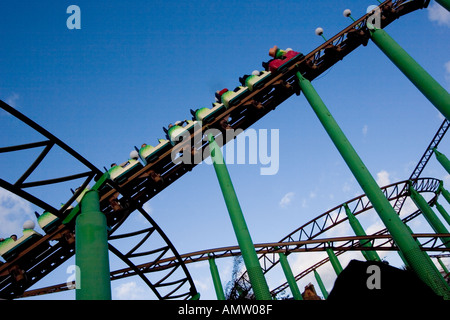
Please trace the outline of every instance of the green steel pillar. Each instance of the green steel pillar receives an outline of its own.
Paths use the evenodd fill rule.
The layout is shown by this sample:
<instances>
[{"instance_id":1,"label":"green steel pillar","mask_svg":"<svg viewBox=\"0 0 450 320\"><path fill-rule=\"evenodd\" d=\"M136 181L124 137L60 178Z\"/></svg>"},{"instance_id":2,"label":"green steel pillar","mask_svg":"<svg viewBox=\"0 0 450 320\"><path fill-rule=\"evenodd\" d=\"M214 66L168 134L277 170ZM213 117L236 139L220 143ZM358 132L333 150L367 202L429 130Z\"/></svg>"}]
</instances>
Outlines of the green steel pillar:
<instances>
[{"instance_id":1,"label":"green steel pillar","mask_svg":"<svg viewBox=\"0 0 450 320\"><path fill-rule=\"evenodd\" d=\"M356 236L365 236L367 235L364 230L357 218L353 215L347 204L344 204L345 211L347 216L349 220L349 222ZM371 261L381 261L381 260L376 251L372 250L363 250L361 251L366 260ZM369 241L363 242L365 241L360 241L361 245L365 247L371 248L372 246Z\"/></svg>"},{"instance_id":2,"label":"green steel pillar","mask_svg":"<svg viewBox=\"0 0 450 320\"><path fill-rule=\"evenodd\" d=\"M327 253L330 261L338 277L343 270L342 266L339 261L333 250L329 247L327 247L326 250Z\"/></svg>"},{"instance_id":3,"label":"green steel pillar","mask_svg":"<svg viewBox=\"0 0 450 320\"><path fill-rule=\"evenodd\" d=\"M429 261L430 265L434 268L436 273L439 273L440 276L443 277L442 276L434 263L429 255L425 252L424 251L424 255ZM407 261L406 260L402 255L400 251L399 252L400 256L405 264L405 266L409 266ZM405 225L408 229L411 235L413 232L410 227L406 224ZM420 241L416 238L415 239L416 242L420 247L421 245ZM443 279L442 277L443 281L446 281Z\"/></svg>"},{"instance_id":4,"label":"green steel pillar","mask_svg":"<svg viewBox=\"0 0 450 320\"><path fill-rule=\"evenodd\" d=\"M436 201L435 200L435 205L437 209L441 214L448 224L450 225L450 216L442 205Z\"/></svg>"},{"instance_id":5,"label":"green steel pillar","mask_svg":"<svg viewBox=\"0 0 450 320\"><path fill-rule=\"evenodd\" d=\"M225 300L225 297L223 288L218 270L217 266L215 262L215 258L213 257L209 257L209 264L212 277L215 290L216 294L218 300Z\"/></svg>"},{"instance_id":6,"label":"green steel pillar","mask_svg":"<svg viewBox=\"0 0 450 320\"><path fill-rule=\"evenodd\" d=\"M81 201L81 212L76 219L76 239L75 243L77 272L78 270L80 275L76 277L81 281L76 292L76 300L111 300L111 294L109 258L106 217L100 210L98 191L92 190L86 193Z\"/></svg>"},{"instance_id":7,"label":"green steel pillar","mask_svg":"<svg viewBox=\"0 0 450 320\"><path fill-rule=\"evenodd\" d=\"M314 268L314 275L317 282L324 298L325 299L329 298L328 297L328 293L320 276L318 272Z\"/></svg>"},{"instance_id":8,"label":"green steel pillar","mask_svg":"<svg viewBox=\"0 0 450 320\"><path fill-rule=\"evenodd\" d=\"M449 272L449 270L448 269L440 258L438 258L438 261L441 266L442 267L445 274L447 275Z\"/></svg>"},{"instance_id":9,"label":"green steel pillar","mask_svg":"<svg viewBox=\"0 0 450 320\"><path fill-rule=\"evenodd\" d=\"M446 9L448 10L446 11L450 11L450 0L436 0L437 4L438 3Z\"/></svg>"},{"instance_id":10,"label":"green steel pillar","mask_svg":"<svg viewBox=\"0 0 450 320\"><path fill-rule=\"evenodd\" d=\"M421 211L427 221L436 233L440 233L445 234L449 232L444 225L434 212L422 195L417 192L413 187L411 183L409 183L409 190L411 198L416 205ZM441 239L444 243L447 248L450 248L450 237L442 237Z\"/></svg>"},{"instance_id":11,"label":"green steel pillar","mask_svg":"<svg viewBox=\"0 0 450 320\"><path fill-rule=\"evenodd\" d=\"M450 193L443 187L443 183L442 181L440 182L439 191L443 196L446 200L448 204L449 203L450 205Z\"/></svg>"},{"instance_id":12,"label":"green steel pillar","mask_svg":"<svg viewBox=\"0 0 450 320\"><path fill-rule=\"evenodd\" d=\"M263 273L248 229L235 191L227 168L223 158L222 152L211 134L208 135L211 156L216 173L230 217L242 255L256 299L259 300L272 300L269 288Z\"/></svg>"},{"instance_id":13,"label":"green steel pillar","mask_svg":"<svg viewBox=\"0 0 450 320\"><path fill-rule=\"evenodd\" d=\"M333 142L350 169L363 190L399 248L416 274L438 294L450 299L450 288L446 282L442 278L440 274L436 274L434 264L430 264L430 262L415 241L404 224L401 220L356 152L315 90L311 83L297 71L301 90L310 104Z\"/></svg>"},{"instance_id":14,"label":"green steel pillar","mask_svg":"<svg viewBox=\"0 0 450 320\"><path fill-rule=\"evenodd\" d=\"M398 253L403 262L407 267L411 268L411 267L403 254L401 250L398 250ZM409 233L412 235L413 233L412 229L405 223L406 228L407 228ZM413 238L419 247L421 245L418 239L417 238ZM425 256L429 258L428 254ZM433 264L434 266L434 263Z\"/></svg>"},{"instance_id":15,"label":"green steel pillar","mask_svg":"<svg viewBox=\"0 0 450 320\"><path fill-rule=\"evenodd\" d=\"M443 166L446 171L450 174L450 161L445 155L440 152L435 148L433 150L435 154L436 158L441 165Z\"/></svg>"},{"instance_id":16,"label":"green steel pillar","mask_svg":"<svg viewBox=\"0 0 450 320\"><path fill-rule=\"evenodd\" d=\"M279 259L284 273L292 293L295 300L303 300L303 298L299 289L296 281L291 268L290 267L287 257L283 252L279 252Z\"/></svg>"},{"instance_id":17,"label":"green steel pillar","mask_svg":"<svg viewBox=\"0 0 450 320\"><path fill-rule=\"evenodd\" d=\"M394 40L383 29L379 29L369 24L368 25L372 40L403 73L442 114L447 120L450 120L450 94L429 74Z\"/></svg>"}]
</instances>

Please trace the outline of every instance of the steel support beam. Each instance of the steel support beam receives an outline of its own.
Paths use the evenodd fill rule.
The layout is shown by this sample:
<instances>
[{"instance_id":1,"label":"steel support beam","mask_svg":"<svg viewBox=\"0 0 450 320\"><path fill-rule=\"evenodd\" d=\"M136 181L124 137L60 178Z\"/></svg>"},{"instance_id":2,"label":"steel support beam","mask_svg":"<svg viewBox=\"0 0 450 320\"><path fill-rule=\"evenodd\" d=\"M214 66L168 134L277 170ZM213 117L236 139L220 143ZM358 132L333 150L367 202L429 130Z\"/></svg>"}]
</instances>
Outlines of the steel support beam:
<instances>
[{"instance_id":1,"label":"steel support beam","mask_svg":"<svg viewBox=\"0 0 450 320\"><path fill-rule=\"evenodd\" d=\"M338 259L336 255L333 250L329 247L326 248L327 255L328 253L329 260L332 265L332 266L335 271L337 276L343 271L343 268Z\"/></svg>"},{"instance_id":2,"label":"steel support beam","mask_svg":"<svg viewBox=\"0 0 450 320\"><path fill-rule=\"evenodd\" d=\"M227 168L221 151L213 136L209 134L210 151L213 164L223 195L229 214L238 243L241 250L244 261L255 296L257 300L272 300L269 288L261 268L251 237L234 188Z\"/></svg>"},{"instance_id":3,"label":"steel support beam","mask_svg":"<svg viewBox=\"0 0 450 320\"><path fill-rule=\"evenodd\" d=\"M387 199L353 147L310 82L310 81L303 77L301 73L297 71L297 76L299 80L300 88L333 142L355 177L381 219L409 264L420 278L434 290L438 294L450 300L450 287L443 279L424 252L422 252L410 233Z\"/></svg>"},{"instance_id":4,"label":"steel support beam","mask_svg":"<svg viewBox=\"0 0 450 320\"><path fill-rule=\"evenodd\" d=\"M435 148L433 150L435 154L436 158L438 161L446 171L450 174L450 161L444 154L440 152Z\"/></svg>"},{"instance_id":5,"label":"steel support beam","mask_svg":"<svg viewBox=\"0 0 450 320\"><path fill-rule=\"evenodd\" d=\"M223 288L218 270L214 257L211 257L208 259L212 278L216 294L218 300L225 300L225 297Z\"/></svg>"},{"instance_id":6,"label":"steel support beam","mask_svg":"<svg viewBox=\"0 0 450 320\"><path fill-rule=\"evenodd\" d=\"M356 236L365 236L367 235L364 230L358 219L353 215L349 208L347 204L344 204L344 208L350 224ZM371 261L381 261L381 260L376 251L372 250L369 250L365 251L361 251L361 252L366 259L366 260ZM372 245L367 240L366 242L362 241L361 244L364 247L372 247Z\"/></svg>"},{"instance_id":7,"label":"steel support beam","mask_svg":"<svg viewBox=\"0 0 450 320\"><path fill-rule=\"evenodd\" d=\"M448 269L441 259L439 257L437 258L439 263L443 269L443 271L446 275L449 274L449 270Z\"/></svg>"},{"instance_id":8,"label":"steel support beam","mask_svg":"<svg viewBox=\"0 0 450 320\"><path fill-rule=\"evenodd\" d=\"M433 204L435 205L437 209L449 225L450 225L450 216L443 206L437 201Z\"/></svg>"},{"instance_id":9,"label":"steel support beam","mask_svg":"<svg viewBox=\"0 0 450 320\"><path fill-rule=\"evenodd\" d=\"M416 205L422 212L423 215L432 228L436 233L448 233L447 229L442 222L434 212L422 195L420 194L410 185L409 190L411 198ZM441 238L441 239L446 247L450 249L450 238L448 237Z\"/></svg>"},{"instance_id":10,"label":"steel support beam","mask_svg":"<svg viewBox=\"0 0 450 320\"><path fill-rule=\"evenodd\" d=\"M81 212L76 221L76 240L75 244L76 252L77 279L76 300L111 300L111 294L109 258L106 217L100 210L99 197L98 192L94 190L90 190L84 196L81 202Z\"/></svg>"},{"instance_id":11,"label":"steel support beam","mask_svg":"<svg viewBox=\"0 0 450 320\"><path fill-rule=\"evenodd\" d=\"M314 275L317 282L324 298L326 300L328 297L328 293L320 276L318 272L314 268Z\"/></svg>"},{"instance_id":12,"label":"steel support beam","mask_svg":"<svg viewBox=\"0 0 450 320\"><path fill-rule=\"evenodd\" d=\"M450 94L405 51L385 30L377 28L368 24L372 40L381 50L422 93L442 114L447 120L450 120Z\"/></svg>"},{"instance_id":13,"label":"steel support beam","mask_svg":"<svg viewBox=\"0 0 450 320\"><path fill-rule=\"evenodd\" d=\"M291 268L287 259L287 255L283 252L279 252L279 258L282 268L287 280L290 289L295 300L303 300L303 298L296 281Z\"/></svg>"},{"instance_id":14,"label":"steel support beam","mask_svg":"<svg viewBox=\"0 0 450 320\"><path fill-rule=\"evenodd\" d=\"M443 187L443 183L441 182L439 187L439 191L446 200L449 205L450 203L450 193Z\"/></svg>"}]
</instances>

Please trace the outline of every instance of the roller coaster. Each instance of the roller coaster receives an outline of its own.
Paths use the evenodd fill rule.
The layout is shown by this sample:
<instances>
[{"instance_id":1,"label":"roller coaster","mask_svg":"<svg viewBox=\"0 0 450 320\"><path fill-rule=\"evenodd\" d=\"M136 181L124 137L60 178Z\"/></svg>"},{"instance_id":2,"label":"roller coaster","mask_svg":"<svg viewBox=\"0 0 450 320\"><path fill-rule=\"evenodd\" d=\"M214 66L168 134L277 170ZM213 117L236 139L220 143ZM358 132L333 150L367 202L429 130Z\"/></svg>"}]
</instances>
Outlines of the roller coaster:
<instances>
[{"instance_id":1,"label":"roller coaster","mask_svg":"<svg viewBox=\"0 0 450 320\"><path fill-rule=\"evenodd\" d=\"M370 39L369 19L372 13L368 13L306 55L292 50L282 50L272 55L274 59L263 63L264 70L242 77L240 86L233 90L226 89L218 92L211 108L191 110L192 119L163 128L167 139L159 139L156 146L144 145L130 156L129 160L104 171L100 170L62 141L35 122L6 103L0 100L0 107L40 135L43 140L0 148L0 154L13 154L17 151L44 149L16 181L0 180L0 187L13 193L42 209L43 213L36 213L38 225L45 231L44 235L32 233L30 228L24 226L24 235L11 246L7 243L0 244L0 253L5 260L0 266L0 298L13 299L73 289L66 282L41 289L28 290L75 254L75 219L80 212L80 200L87 189L98 190L100 197L100 208L107 218L109 250L129 267L111 271L111 281L137 275L160 300L181 299L196 299L199 294L186 265L204 260L240 255L240 248L236 246L203 250L181 255L161 228L144 208L144 204L194 168L199 163L193 160L199 154L205 159L210 156L209 142L203 139L203 132L213 129L222 139L217 140L221 147L232 139L225 134L227 130L247 129L293 95L301 95L297 73L312 81L359 47L367 45ZM329 238L319 238L323 233L349 220L347 210L354 216L373 208L371 202L365 194L341 204L318 216L275 243L254 244L265 274L279 262L278 253L326 251L331 248L337 255L349 251L395 251L399 250L386 228L370 235ZM450 123L445 119L408 180L380 188L399 215L405 201L411 194L410 186L419 193L432 195L427 203L433 206L443 191L442 181L434 178L420 178L421 173L448 129ZM53 149L58 149L83 168L82 172L36 181L27 181ZM428 6L430 0L388 0L378 6L381 27L384 28L404 15ZM30 188L57 186L61 183L80 181L71 198L58 208L49 204L30 192ZM412 234L421 244L421 250L442 253L449 250L448 234L438 232L430 234ZM117 232L129 216L136 212L144 218L145 224L135 230L124 233ZM328 262L328 258L314 264L295 277L297 281ZM287 288L289 284L285 283L270 290L273 297ZM420 209L402 219L405 223L422 214ZM181 161L173 158L174 153L190 157L192 161ZM249 281L245 272L238 281L244 286ZM143 258L149 262L138 263Z\"/></svg>"}]
</instances>

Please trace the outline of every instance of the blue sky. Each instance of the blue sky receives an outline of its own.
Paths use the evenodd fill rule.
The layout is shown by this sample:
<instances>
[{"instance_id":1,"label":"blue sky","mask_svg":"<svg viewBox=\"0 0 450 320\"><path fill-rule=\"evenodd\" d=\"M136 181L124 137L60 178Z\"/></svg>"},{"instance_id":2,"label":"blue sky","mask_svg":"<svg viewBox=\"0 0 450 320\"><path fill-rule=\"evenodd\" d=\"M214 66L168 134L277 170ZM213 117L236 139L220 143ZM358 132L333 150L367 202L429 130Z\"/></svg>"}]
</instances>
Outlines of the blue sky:
<instances>
[{"instance_id":1,"label":"blue sky","mask_svg":"<svg viewBox=\"0 0 450 320\"><path fill-rule=\"evenodd\" d=\"M60 138L99 168L108 167L111 162L124 162L133 148L144 143L154 143L165 135L161 128L172 122L190 117L189 108L211 107L216 89L237 87L239 77L261 67L261 62L269 60L268 49L275 45L308 53L324 41L313 33L318 26L323 28L328 39L352 22L341 14L348 7L358 19L374 1L284 1L278 5L271 1L246 2L234 1L110 1L106 2L78 1L18 1L0 4L0 35L4 46L0 58L0 97ZM260 175L261 164L230 164L229 169L254 243L275 242L321 213L362 193L360 188L331 142L303 96L294 96L253 126L251 130L279 130L279 169L276 175ZM359 48L312 83L374 177L383 185L407 179L443 120L436 110L393 65L372 42ZM180 253L233 245L236 241L212 165L202 164L146 204L146 208L172 241ZM385 29L446 89L450 89L450 15L432 1L429 8L407 15ZM0 190L0 234L20 233L23 221L33 217L35 207ZM37 141L35 134L17 125L13 118L0 110L2 127L1 146ZM154 298L138 278L113 283L113 299ZM203 299L215 298L207 262L188 265ZM77 186L69 185L39 195L55 205L66 201ZM81 10L81 30L69 30L66 26L67 6L77 4ZM18 159L1 159L10 168L2 173L2 178L12 178L26 166L26 152ZM288 258L295 272L323 256L319 254L293 254ZM77 170L56 153L49 171L36 174L71 173ZM67 281L66 267L75 262L69 260L62 268L38 283L35 288ZM422 175L443 179L449 186L450 177L433 158ZM230 279L233 259L217 260L223 283ZM360 218L367 229L379 226L376 213ZM285 282L280 268L268 280L271 288ZM330 291L335 277L329 268L321 272ZM43 298L50 299L74 299L74 291ZM439 150L450 156L449 140L444 137ZM357 253L342 255L344 267L348 259L362 257ZM417 220L414 231L427 230L425 222ZM335 233L351 235L351 229L343 227ZM312 278L298 282L301 289L310 282L316 283ZM399 262L394 255L392 265Z\"/></svg>"}]
</instances>

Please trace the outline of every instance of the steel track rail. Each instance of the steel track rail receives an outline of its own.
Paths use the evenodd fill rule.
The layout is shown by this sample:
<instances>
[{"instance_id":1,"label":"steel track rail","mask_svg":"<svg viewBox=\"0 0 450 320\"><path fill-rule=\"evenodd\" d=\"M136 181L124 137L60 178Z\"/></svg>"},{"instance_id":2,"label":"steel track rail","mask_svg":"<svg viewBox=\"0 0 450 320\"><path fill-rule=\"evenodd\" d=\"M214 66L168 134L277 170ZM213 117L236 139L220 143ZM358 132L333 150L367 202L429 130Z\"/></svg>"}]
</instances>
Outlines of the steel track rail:
<instances>
[{"instance_id":1,"label":"steel track rail","mask_svg":"<svg viewBox=\"0 0 450 320\"><path fill-rule=\"evenodd\" d=\"M304 252L323 252L330 248L333 250L344 252L349 251L363 251L367 250L388 251L398 251L398 247L394 243L390 235L357 236L338 237L298 241L279 242L258 244L254 245L258 254L271 253L275 254L282 253L286 254ZM232 257L241 255L239 246L231 246L227 247L204 250L180 255L186 264L199 262L208 260L212 257L217 259L220 258ZM422 251L439 252L448 252L450 249L440 243L440 237L448 237L450 234L436 234L413 234L414 239L425 239L421 246ZM66 291L72 289L65 283L52 286L28 291L20 297L28 297ZM177 257L170 257L159 261L157 265L146 264L137 266L138 268L148 270L144 272L154 272L170 268L172 263ZM129 268L118 270L111 272L111 280L122 279L128 277L135 276L139 273ZM367 242L371 244L374 248L368 248L360 245L361 241ZM310 268L308 272L310 272L327 261L322 261ZM281 290L277 289L272 290L273 296Z\"/></svg>"}]
</instances>

